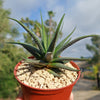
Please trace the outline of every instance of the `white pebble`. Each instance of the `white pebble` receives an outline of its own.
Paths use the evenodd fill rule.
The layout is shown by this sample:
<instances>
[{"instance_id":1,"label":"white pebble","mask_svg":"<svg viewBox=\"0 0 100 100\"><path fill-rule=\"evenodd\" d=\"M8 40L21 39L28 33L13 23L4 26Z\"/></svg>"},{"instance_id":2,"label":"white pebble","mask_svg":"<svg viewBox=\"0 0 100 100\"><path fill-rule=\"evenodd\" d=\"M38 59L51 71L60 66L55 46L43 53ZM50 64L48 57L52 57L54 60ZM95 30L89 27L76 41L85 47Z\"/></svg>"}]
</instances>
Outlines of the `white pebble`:
<instances>
[{"instance_id":1,"label":"white pebble","mask_svg":"<svg viewBox=\"0 0 100 100\"><path fill-rule=\"evenodd\" d=\"M30 66L26 63L23 62L18 68L19 69L21 68L22 70L17 70L17 75L19 75L21 76L18 76L19 80L21 80L23 83L28 85L32 87L44 89L52 89L64 87L68 85L69 85L76 80L77 76L77 72L67 70L63 69L60 69L65 73L62 73L60 78L52 76L54 75L52 74L51 74L44 69L39 70L33 69L35 68L30 68L30 71L29 68ZM70 63L66 63L68 64L64 64L67 65L69 67L74 68ZM22 69L26 67L26 66L24 65L27 64L28 69ZM28 71L30 72L22 73L26 71ZM20 75L21 73L22 75Z\"/></svg>"}]
</instances>

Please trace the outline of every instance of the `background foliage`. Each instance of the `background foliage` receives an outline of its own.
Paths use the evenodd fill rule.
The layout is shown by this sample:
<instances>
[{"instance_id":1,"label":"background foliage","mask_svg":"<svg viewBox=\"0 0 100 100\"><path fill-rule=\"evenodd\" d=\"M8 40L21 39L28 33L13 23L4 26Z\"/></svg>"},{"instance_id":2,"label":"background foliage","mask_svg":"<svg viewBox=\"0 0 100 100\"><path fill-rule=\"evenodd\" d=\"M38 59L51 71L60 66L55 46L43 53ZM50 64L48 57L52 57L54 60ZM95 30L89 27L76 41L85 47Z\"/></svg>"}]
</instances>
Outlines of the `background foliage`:
<instances>
[{"instance_id":1,"label":"background foliage","mask_svg":"<svg viewBox=\"0 0 100 100\"><path fill-rule=\"evenodd\" d=\"M27 52L18 46L11 45L9 45L4 42L11 41L15 41L15 37L16 38L21 34L25 35L23 36L24 40L23 42L31 43L31 39L29 35L26 33L20 33L18 29L14 27L12 23L6 18L9 17L9 16L11 12L8 10L4 9L2 5L3 5L3 1L1 0L0 1L0 98L14 98L16 96L17 92L17 85L18 87L16 80L14 78L13 71L14 67L22 58L23 57L27 57L31 55L27 53ZM91 64L94 64L94 66L97 66L100 71L100 37L96 37L98 38L92 38L92 45L87 45L87 48L91 53L92 51L93 57L91 61ZM55 15L55 13L51 11L49 11L48 14L48 19L44 21L45 25L46 31L47 34L53 36L53 32L55 31L56 23L53 19L53 18ZM41 23L39 23L36 19L35 21L31 20L28 18L23 19L22 17L21 21L34 32L37 36L41 38L40 32L39 29L36 24L41 27ZM60 35L61 37L62 33L60 30ZM33 40L33 44L34 46L34 42Z\"/></svg>"},{"instance_id":2,"label":"background foliage","mask_svg":"<svg viewBox=\"0 0 100 100\"><path fill-rule=\"evenodd\" d=\"M4 1L0 0L0 98L6 98L10 97L11 98L15 97L16 93L16 88L17 84L15 78L14 80L13 70L15 65L21 60L21 56L24 56L25 55L24 52L26 53L23 49L13 45L8 45L4 42L10 41L14 41L14 40L19 34L18 30L13 26L12 25L7 18L10 14L10 11L5 9L3 9L2 4L3 6L3 2Z\"/></svg>"},{"instance_id":3,"label":"background foliage","mask_svg":"<svg viewBox=\"0 0 100 100\"><path fill-rule=\"evenodd\" d=\"M14 27L14 25L6 18L9 17L10 13L11 13L10 11L5 9L2 7L3 3L3 2L4 1L0 0L0 98L13 98L13 99L15 98L18 91L18 84L15 79L13 73L14 68L17 63L21 60L22 60L22 57L27 57L31 55L29 54L24 50L21 47L9 44L8 44L5 42L11 41L15 41L17 37L21 35L19 34L23 34L24 36L24 40L23 42L31 43L32 40L28 34L24 32L22 33L20 33L18 29ZM45 21L44 20L46 31L46 33L52 37L54 30L56 26L56 22L53 20L54 14L54 12L50 11L48 13L49 18ZM39 22L35 20L36 21L31 20L28 18L23 19L22 17L21 21L28 27L33 31L34 31L34 35L35 33L38 37L42 38L41 37L39 30L39 29L36 24L41 27L41 23L39 23ZM33 44L34 46L34 42L33 40ZM63 33L61 32L60 32L61 34Z\"/></svg>"},{"instance_id":4,"label":"background foliage","mask_svg":"<svg viewBox=\"0 0 100 100\"><path fill-rule=\"evenodd\" d=\"M91 39L92 45L87 44L86 46L88 50L92 53L93 56L90 62L89 63L93 65L94 72L96 75L99 71L100 73L100 36L96 37L94 37Z\"/></svg>"}]
</instances>

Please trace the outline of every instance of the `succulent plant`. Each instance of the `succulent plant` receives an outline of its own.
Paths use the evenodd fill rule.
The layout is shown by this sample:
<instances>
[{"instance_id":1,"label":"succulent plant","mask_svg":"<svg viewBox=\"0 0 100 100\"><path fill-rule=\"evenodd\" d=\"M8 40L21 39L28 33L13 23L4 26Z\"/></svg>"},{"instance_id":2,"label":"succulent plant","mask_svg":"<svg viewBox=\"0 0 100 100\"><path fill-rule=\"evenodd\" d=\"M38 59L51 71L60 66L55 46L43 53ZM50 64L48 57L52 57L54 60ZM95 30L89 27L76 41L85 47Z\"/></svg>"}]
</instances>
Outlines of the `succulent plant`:
<instances>
[{"instance_id":1,"label":"succulent plant","mask_svg":"<svg viewBox=\"0 0 100 100\"><path fill-rule=\"evenodd\" d=\"M25 26L22 22L12 18L8 18L15 21L23 27L28 33L34 41L35 42L37 46L36 47L32 45L24 43L16 42L8 42L12 44L17 44L22 46L36 58L34 59L25 59L26 63L27 62L34 67L36 67L40 69L41 68L45 68L48 72L53 74L54 76L58 76L59 78L61 71L62 73L61 69L65 69L73 71L79 71L78 69L74 69L67 66L65 66L66 61L74 60L78 60L82 61L83 60L87 60L85 59L76 58L64 57L60 57L60 55L64 50L72 45L78 41L88 37L93 37L97 35L88 35L76 38L77 39L71 40L70 36L74 33L75 29L75 28L73 29L71 33L67 36L57 45L56 44L60 29L62 22L64 18L65 14L64 14L61 19L58 25L53 37L52 38L51 40L49 36L47 36L43 22L42 16L41 14L41 19L42 27L36 26L40 29L41 35L41 39L40 39L30 30Z\"/></svg>"}]
</instances>

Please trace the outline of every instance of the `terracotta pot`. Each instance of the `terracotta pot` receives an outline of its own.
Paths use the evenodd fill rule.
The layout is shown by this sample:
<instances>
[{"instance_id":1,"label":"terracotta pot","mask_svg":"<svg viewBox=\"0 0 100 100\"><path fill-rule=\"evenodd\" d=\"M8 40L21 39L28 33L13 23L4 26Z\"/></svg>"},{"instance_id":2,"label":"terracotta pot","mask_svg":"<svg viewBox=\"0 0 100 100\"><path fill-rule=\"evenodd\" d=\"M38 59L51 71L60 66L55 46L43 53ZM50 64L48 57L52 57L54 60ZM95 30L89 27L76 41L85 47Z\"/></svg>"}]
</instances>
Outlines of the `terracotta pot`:
<instances>
[{"instance_id":1,"label":"terracotta pot","mask_svg":"<svg viewBox=\"0 0 100 100\"><path fill-rule=\"evenodd\" d=\"M27 85L23 83L17 78L16 74L18 66L22 63L20 62L15 66L14 73L15 77L17 80L21 85L22 90L23 94L24 100L69 100L70 95L73 87L76 83L78 80L80 76L80 71L78 72L78 76L76 80L71 84L65 87L56 89L44 89L34 88ZM71 63L75 68L79 69L79 68L72 60Z\"/></svg>"}]
</instances>

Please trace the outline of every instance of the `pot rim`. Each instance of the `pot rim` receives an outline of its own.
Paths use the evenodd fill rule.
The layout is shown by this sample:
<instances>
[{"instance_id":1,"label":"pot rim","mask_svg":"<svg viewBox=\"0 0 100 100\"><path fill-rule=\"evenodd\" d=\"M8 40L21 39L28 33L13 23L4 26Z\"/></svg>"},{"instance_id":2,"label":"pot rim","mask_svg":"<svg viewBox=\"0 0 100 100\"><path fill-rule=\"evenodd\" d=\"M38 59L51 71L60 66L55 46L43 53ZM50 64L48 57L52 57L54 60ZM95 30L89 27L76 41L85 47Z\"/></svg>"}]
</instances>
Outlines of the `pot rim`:
<instances>
[{"instance_id":1,"label":"pot rim","mask_svg":"<svg viewBox=\"0 0 100 100\"><path fill-rule=\"evenodd\" d=\"M44 89L32 87L28 85L25 84L18 79L16 74L18 66L23 63L22 62L21 60L19 63L18 62L14 69L14 75L17 80L20 84L32 89L39 91L55 91L63 89L67 87L70 87L75 85L78 80L79 80L81 71L79 71L77 72L78 76L74 82L69 85L68 85L64 87L53 89ZM73 66L79 70L81 69L72 61L69 62L73 65ZM30 56L29 58L31 58Z\"/></svg>"}]
</instances>

